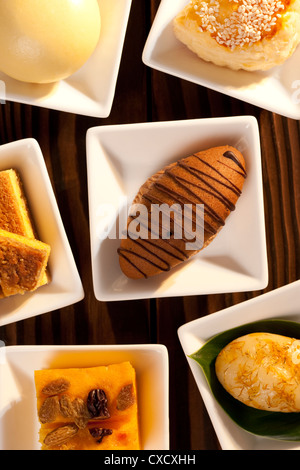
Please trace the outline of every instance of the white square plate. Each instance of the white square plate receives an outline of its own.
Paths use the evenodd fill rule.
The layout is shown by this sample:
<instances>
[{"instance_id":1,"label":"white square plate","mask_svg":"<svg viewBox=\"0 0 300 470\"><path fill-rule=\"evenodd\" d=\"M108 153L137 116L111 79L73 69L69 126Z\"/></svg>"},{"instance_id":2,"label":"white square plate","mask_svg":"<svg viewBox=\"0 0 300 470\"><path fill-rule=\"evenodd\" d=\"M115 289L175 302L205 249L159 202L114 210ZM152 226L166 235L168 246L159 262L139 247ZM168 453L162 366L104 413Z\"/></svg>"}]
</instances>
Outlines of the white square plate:
<instances>
[{"instance_id":1,"label":"white square plate","mask_svg":"<svg viewBox=\"0 0 300 470\"><path fill-rule=\"evenodd\" d=\"M0 72L0 79L2 83L0 90L1 99L84 115L106 118L110 113L114 97L116 84L126 31L131 5L131 0L98 0L100 9L102 25L99 42L93 54L83 66L75 73L66 79L54 84L28 84L13 79Z\"/></svg>"},{"instance_id":2,"label":"white square plate","mask_svg":"<svg viewBox=\"0 0 300 470\"><path fill-rule=\"evenodd\" d=\"M178 329L179 338L184 352L187 356L195 352L203 346L207 340L219 333L252 322L270 319L279 319L300 322L300 280L288 285L231 307L185 324ZM187 357L188 362L198 387L223 450L269 450L300 449L300 443L287 442L256 436L242 429L233 422L215 400L211 392L205 377L199 365L193 360Z\"/></svg>"},{"instance_id":3,"label":"white square plate","mask_svg":"<svg viewBox=\"0 0 300 470\"><path fill-rule=\"evenodd\" d=\"M261 289L266 286L268 279L264 219L259 133L256 119L250 116L241 117L134 124L114 126L102 126L89 129L87 135L87 159L91 246L94 289L96 298L103 301L175 296L180 296ZM148 279L130 280L122 273L119 264L117 250L120 243L121 233L126 226L127 213L126 209L146 179L168 164L197 151L224 144L235 146L244 154L248 175L245 182L243 192L236 205L236 210L229 215L226 224L213 242L204 250L186 262L167 273Z\"/></svg>"},{"instance_id":4,"label":"white square plate","mask_svg":"<svg viewBox=\"0 0 300 470\"><path fill-rule=\"evenodd\" d=\"M50 245L51 249L49 261L49 269L51 276L51 282L47 285L41 287L34 292L0 299L0 326L21 320L64 307L80 301L84 296L82 285L63 225L41 150L36 140L29 138L0 146L0 171L12 168L18 171L23 184L25 193L40 240Z\"/></svg>"},{"instance_id":5,"label":"white square plate","mask_svg":"<svg viewBox=\"0 0 300 470\"><path fill-rule=\"evenodd\" d=\"M173 19L190 0L162 0L145 45L143 53L143 62L150 67L183 79L187 80L279 114L295 119L300 119L300 85L299 74L300 48L299 46L293 56L282 65L265 72L232 71L228 68L220 67L202 60L181 43L174 35L172 24Z\"/></svg>"},{"instance_id":6,"label":"white square plate","mask_svg":"<svg viewBox=\"0 0 300 470\"><path fill-rule=\"evenodd\" d=\"M37 417L34 378L34 370L57 368L90 367L105 365L129 360L136 371L141 439L141 445L144 450L169 450L169 406L168 389L169 385L168 352L164 345L123 345L121 346L18 346L0 347L0 450L37 450L41 447L38 442L38 435L39 425Z\"/></svg>"}]
</instances>

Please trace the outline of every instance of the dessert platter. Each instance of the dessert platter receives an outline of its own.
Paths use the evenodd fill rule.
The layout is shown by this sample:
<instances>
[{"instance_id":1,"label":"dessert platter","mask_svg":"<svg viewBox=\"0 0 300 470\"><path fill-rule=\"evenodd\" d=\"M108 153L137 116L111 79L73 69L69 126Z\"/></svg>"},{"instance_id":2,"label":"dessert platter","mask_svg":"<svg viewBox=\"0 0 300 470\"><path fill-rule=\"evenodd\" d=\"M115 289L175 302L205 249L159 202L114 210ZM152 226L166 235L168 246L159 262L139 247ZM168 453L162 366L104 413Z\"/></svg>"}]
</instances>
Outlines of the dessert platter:
<instances>
[{"instance_id":1,"label":"dessert platter","mask_svg":"<svg viewBox=\"0 0 300 470\"><path fill-rule=\"evenodd\" d=\"M173 452L211 450L299 450L300 376L299 248L300 102L299 96L300 10L300 0L152 0L148 3L137 0L27 0L0 2L0 450L102 450L101 458L114 452L147 456L164 451Z\"/></svg>"},{"instance_id":2,"label":"dessert platter","mask_svg":"<svg viewBox=\"0 0 300 470\"><path fill-rule=\"evenodd\" d=\"M299 300L299 280L258 297L181 326L178 333L182 346L217 433L223 449L234 450L299 450L299 439L293 425L299 409L288 406L297 403L297 388L290 381L291 377L297 378L299 372L297 357L299 340L291 340L289 334L295 334L299 326L298 304ZM230 331L233 333L223 340L225 345L223 349L219 346L219 352L215 354L218 359L212 366L219 381L224 384L224 377L233 380L234 386L230 387L226 384L226 394L231 392L235 396L231 411L229 405L217 395L217 386L211 386L212 381L206 381L203 364L197 362L197 353L213 338L221 338L221 333ZM229 363L235 369L235 359L237 368L247 371L249 382L238 387L237 372L229 372ZM240 345L234 353L226 349L233 347L234 341ZM244 405L240 406L242 388L246 396ZM251 378L257 375L260 379L250 384ZM269 426L262 426L262 421L269 420ZM236 413L243 415L244 420L237 418ZM246 352L239 357L239 353L244 347ZM260 367L255 361L262 361ZM225 358L227 352L231 356ZM255 395L250 393L256 389ZM258 349L263 353L258 355ZM285 380L281 380L285 374ZM252 358L249 351L253 354Z\"/></svg>"},{"instance_id":3,"label":"dessert platter","mask_svg":"<svg viewBox=\"0 0 300 470\"><path fill-rule=\"evenodd\" d=\"M21 75L10 75L11 70L8 65L15 63L14 56L10 58L11 62L7 64L7 69L1 69L0 80L5 83L5 88L0 92L6 100L68 112L106 118L110 113L113 101L129 14L131 6L131 0L115 0L112 4L111 0L99 0L100 16L94 4L86 18L85 31L82 25L82 10L75 14L70 35L64 38L71 50L74 46L74 37L78 38L77 32L90 38L88 43L78 51L78 56L76 61L72 59L67 67L65 62L59 80L49 81L49 75L42 77L38 76L38 82L30 80L25 82L15 79ZM22 39L23 32L32 21L31 10L36 7L28 2L28 10L20 20L21 24L18 24L18 33ZM37 20L37 31L46 43L45 31L50 24L48 14L41 13ZM57 43L53 45L53 37L56 33L49 30L47 38L55 52L59 49L59 38L56 38ZM49 67L51 72L50 79L56 78L60 76L53 74L52 63L40 64L40 68ZM12 1L11 6L12 10L20 8L17 1ZM47 58L48 48L48 42L43 45ZM24 61L24 65L31 68L33 63ZM39 30L39 25L44 23L43 29ZM67 12L62 11L58 14L67 15ZM82 42L77 39L79 48ZM64 60L63 51L60 60ZM94 27L89 26L91 20ZM4 57L7 53L2 50ZM40 55L40 50L35 53ZM8 18L11 12L7 12ZM22 67L21 72L24 79ZM95 15L98 21L95 21Z\"/></svg>"},{"instance_id":4,"label":"dessert platter","mask_svg":"<svg viewBox=\"0 0 300 470\"><path fill-rule=\"evenodd\" d=\"M196 0L195 2L162 0L148 37L143 53L143 61L150 67L229 95L273 112L295 119L300 119L300 104L298 92L299 80L297 69L300 55L299 48L299 2L284 2L273 8L276 2L268 2L264 12L264 2L206 1ZM270 18L269 25L254 17L258 2L260 16ZM219 13L208 19L210 9ZM241 11L237 10L241 4ZM203 30L198 32L199 26Z\"/></svg>"},{"instance_id":5,"label":"dessert platter","mask_svg":"<svg viewBox=\"0 0 300 470\"><path fill-rule=\"evenodd\" d=\"M146 450L156 449L165 450L169 448L169 425L168 408L169 400L168 377L168 355L166 347L158 344L140 345L95 345L11 346L1 349L1 376L7 385L1 392L1 448L8 450L40 450L48 433L63 427L59 442L54 433L49 436L57 451L60 441L62 449L79 448L84 445L85 450L108 450L111 445L116 448L133 450L133 446ZM104 425L103 418L91 417L86 405L87 412L82 405L90 391L103 389L107 396L108 410ZM93 437L89 430L89 429L112 429L113 433L103 436L101 443L99 438ZM73 441L63 440L65 427L71 425L74 433ZM66 400L71 401L72 408L77 410L74 419L61 415L61 408L64 415L70 414ZM56 400L63 403L52 422L46 422L53 419L55 408L48 403ZM91 394L90 405L96 402L97 392ZM134 393L126 393L126 388L134 383ZM47 398L51 398L42 410L42 405ZM85 411L88 415L88 420L81 415ZM160 387L150 386L158 382ZM116 398L120 394L118 407ZM120 393L123 388L123 400ZM21 414L18 410L25 408ZM99 377L102 381L100 389ZM47 386L48 390L41 391ZM75 420L79 426L75 426Z\"/></svg>"},{"instance_id":6,"label":"dessert platter","mask_svg":"<svg viewBox=\"0 0 300 470\"><path fill-rule=\"evenodd\" d=\"M2 250L7 250L2 252L1 257L4 261L10 252L11 258L10 271L6 270L7 293L3 297L3 287L1 293L1 312L0 325L4 325L60 308L80 301L84 297L84 293L80 277L57 204L40 146L35 139L29 138L5 144L0 147L1 189L1 231L5 233L8 240L14 234L24 237L21 242L17 241L15 247L10 250L2 242ZM42 266L39 262L35 267L31 265L30 258L36 259L36 252L29 253L28 265L24 267L24 276L18 274L17 266L12 260L26 255L26 245L31 239L37 246L32 248L39 251L38 243L42 243L46 249ZM17 255L18 245L22 251ZM32 274L36 275L32 284Z\"/></svg>"},{"instance_id":7,"label":"dessert platter","mask_svg":"<svg viewBox=\"0 0 300 470\"><path fill-rule=\"evenodd\" d=\"M238 116L233 118L199 119L179 121L111 126L102 126L89 129L87 136L87 153L90 227L94 291L97 299L105 301L202 294L260 289L267 285L268 277L264 219L263 197L259 133L256 119L251 116ZM175 162L195 151L220 146L224 143L242 149L247 166L247 179L237 173L232 174L241 178L243 189L225 224L221 223L219 232L211 244L197 254L170 269L165 263L161 264L165 271L156 276L150 276L146 279L140 279L138 283L121 270L118 253L120 246L119 231L126 229L127 219L127 206L132 204L145 181L166 166ZM178 254L182 250L179 245L177 256L171 259L172 264L182 259ZM237 193L230 190L230 197L237 198ZM220 208L228 214L228 204ZM212 184L208 191L205 195L211 196ZM219 198L214 196L214 202L218 204ZM150 254L144 250L143 257ZM157 265L159 258L152 260ZM192 255L192 250L188 250L188 255ZM109 226L110 233L106 233Z\"/></svg>"}]
</instances>

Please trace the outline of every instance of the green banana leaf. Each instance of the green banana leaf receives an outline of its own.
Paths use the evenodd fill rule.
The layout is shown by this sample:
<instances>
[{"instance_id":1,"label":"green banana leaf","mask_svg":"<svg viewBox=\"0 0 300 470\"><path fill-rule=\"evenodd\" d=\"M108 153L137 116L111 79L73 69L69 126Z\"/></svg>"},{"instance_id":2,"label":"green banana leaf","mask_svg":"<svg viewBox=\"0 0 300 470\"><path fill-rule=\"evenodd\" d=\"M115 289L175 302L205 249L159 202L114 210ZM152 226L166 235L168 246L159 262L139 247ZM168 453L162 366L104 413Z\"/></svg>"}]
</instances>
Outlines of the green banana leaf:
<instances>
[{"instance_id":1,"label":"green banana leaf","mask_svg":"<svg viewBox=\"0 0 300 470\"><path fill-rule=\"evenodd\" d=\"M218 380L215 371L215 361L218 354L229 342L243 335L256 332L267 332L291 337L296 339L300 339L300 324L290 321L272 319L246 324L242 326L231 329L215 336L208 341L196 352L189 356L199 364L203 371L213 394L215 398L224 410L235 423L245 430L253 434L270 438L288 441L300 441L300 413L291 413L273 412L254 409L240 402L231 396L222 386Z\"/></svg>"}]
</instances>

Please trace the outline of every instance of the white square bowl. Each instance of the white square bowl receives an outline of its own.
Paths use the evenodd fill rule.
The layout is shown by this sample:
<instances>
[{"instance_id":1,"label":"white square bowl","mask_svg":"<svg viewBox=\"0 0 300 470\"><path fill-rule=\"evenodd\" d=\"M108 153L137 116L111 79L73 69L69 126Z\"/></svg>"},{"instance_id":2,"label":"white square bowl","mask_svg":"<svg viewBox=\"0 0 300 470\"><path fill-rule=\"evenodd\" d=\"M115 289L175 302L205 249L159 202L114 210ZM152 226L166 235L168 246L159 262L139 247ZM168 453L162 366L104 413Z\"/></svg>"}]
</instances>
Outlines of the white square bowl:
<instances>
[{"instance_id":1,"label":"white square bowl","mask_svg":"<svg viewBox=\"0 0 300 470\"><path fill-rule=\"evenodd\" d=\"M37 231L40 240L50 245L51 249L48 266L51 277L51 282L41 287L34 292L0 299L0 326L21 320L64 307L80 301L84 296L82 285L60 215L49 177L41 150L36 140L29 138L0 146L0 171L12 168L18 171L23 184L26 197Z\"/></svg>"},{"instance_id":2,"label":"white square bowl","mask_svg":"<svg viewBox=\"0 0 300 470\"><path fill-rule=\"evenodd\" d=\"M79 70L71 76L54 84L30 84L15 80L0 72L0 80L2 84L0 88L0 99L11 101L89 116L105 118L110 114L113 101L126 30L131 6L132 0L98 0L101 16L101 30L99 42L93 54Z\"/></svg>"},{"instance_id":3,"label":"white square bowl","mask_svg":"<svg viewBox=\"0 0 300 470\"><path fill-rule=\"evenodd\" d=\"M90 367L105 365L126 361L130 361L136 371L137 383L140 432L142 450L169 450L169 407L168 389L169 385L168 352L164 345L145 345L97 346L18 346L0 347L0 450L37 450L41 447L38 442L38 434L39 426L36 409L36 398L34 380L34 370L57 368Z\"/></svg>"},{"instance_id":4,"label":"white square bowl","mask_svg":"<svg viewBox=\"0 0 300 470\"><path fill-rule=\"evenodd\" d=\"M234 423L216 401L211 392L210 388L200 367L194 360L188 357L202 347L212 337L222 332L245 324L262 320L273 319L289 320L300 323L300 281L296 281L290 284L236 305L193 321L181 326L178 330L178 336L205 405L223 450L300 450L300 442L288 442L256 436L244 430Z\"/></svg>"},{"instance_id":5,"label":"white square bowl","mask_svg":"<svg viewBox=\"0 0 300 470\"><path fill-rule=\"evenodd\" d=\"M176 296L196 295L261 289L267 285L268 279L263 200L259 133L256 119L251 116L135 124L113 126L102 126L89 129L87 135L87 158L90 226L93 280L96 299L104 301ZM224 144L228 144L238 148L244 154L248 174L244 185L243 192L237 203L235 211L230 214L224 227L213 242L206 248L188 261L167 273L148 279L134 280L128 279L120 270L117 251L120 243L121 233L126 226L126 209L146 179L168 164L197 151Z\"/></svg>"},{"instance_id":6,"label":"white square bowl","mask_svg":"<svg viewBox=\"0 0 300 470\"><path fill-rule=\"evenodd\" d=\"M295 119L300 119L300 85L299 74L300 46L295 52L284 64L265 72L259 72L235 71L206 62L193 53L174 36L172 23L174 17L188 4L190 0L162 0L153 23L144 48L142 59L147 66L206 87L265 109Z\"/></svg>"}]
</instances>

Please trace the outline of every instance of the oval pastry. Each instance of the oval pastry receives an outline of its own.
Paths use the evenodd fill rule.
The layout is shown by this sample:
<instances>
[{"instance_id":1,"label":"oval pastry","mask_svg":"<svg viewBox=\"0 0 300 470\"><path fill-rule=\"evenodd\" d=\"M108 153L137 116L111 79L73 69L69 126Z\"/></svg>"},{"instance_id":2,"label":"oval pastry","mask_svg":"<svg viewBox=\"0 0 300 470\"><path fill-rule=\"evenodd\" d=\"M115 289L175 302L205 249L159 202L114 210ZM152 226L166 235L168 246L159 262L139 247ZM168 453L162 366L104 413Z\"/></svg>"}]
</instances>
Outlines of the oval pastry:
<instances>
[{"instance_id":1,"label":"oval pastry","mask_svg":"<svg viewBox=\"0 0 300 470\"><path fill-rule=\"evenodd\" d=\"M140 189L134 200L128 219L126 233L118 250L120 266L126 276L134 279L150 277L166 271L185 261L205 247L212 241L223 226L228 215L235 209L235 205L241 193L246 176L244 156L235 148L228 146L221 146L193 154L170 165L148 179ZM133 229L138 225L140 230L139 234ZM160 218L154 218L161 209ZM138 215L134 210L138 207Z\"/></svg>"},{"instance_id":2,"label":"oval pastry","mask_svg":"<svg viewBox=\"0 0 300 470\"><path fill-rule=\"evenodd\" d=\"M191 50L201 58L221 66L226 66L234 70L243 69L250 71L261 70L267 70L282 63L292 55L300 41L300 0L191 0L189 4L177 15L173 22L175 36Z\"/></svg>"},{"instance_id":3,"label":"oval pastry","mask_svg":"<svg viewBox=\"0 0 300 470\"><path fill-rule=\"evenodd\" d=\"M253 408L270 411L283 412L300 412L300 340L270 333L252 333L236 339L223 348L216 359L215 368L218 379L224 388L236 399Z\"/></svg>"}]
</instances>

